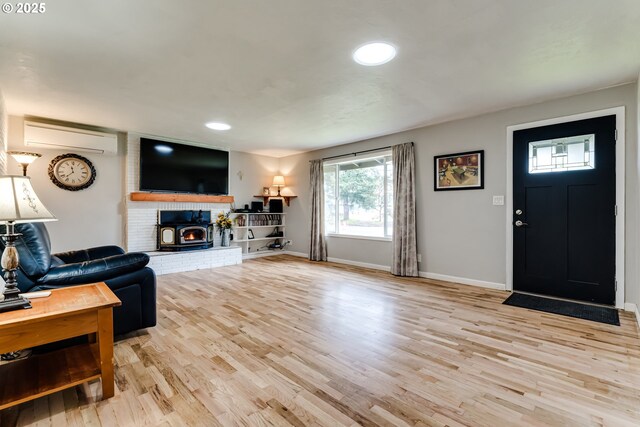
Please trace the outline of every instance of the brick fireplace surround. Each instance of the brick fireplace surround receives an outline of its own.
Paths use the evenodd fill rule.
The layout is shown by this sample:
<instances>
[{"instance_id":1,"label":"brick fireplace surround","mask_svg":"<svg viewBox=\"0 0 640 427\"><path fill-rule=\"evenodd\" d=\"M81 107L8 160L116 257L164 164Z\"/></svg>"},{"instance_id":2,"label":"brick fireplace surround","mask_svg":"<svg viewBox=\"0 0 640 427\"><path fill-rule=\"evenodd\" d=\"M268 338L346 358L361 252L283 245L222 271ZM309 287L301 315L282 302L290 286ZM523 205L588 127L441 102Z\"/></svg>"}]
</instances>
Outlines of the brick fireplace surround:
<instances>
[{"instance_id":1,"label":"brick fireplace surround","mask_svg":"<svg viewBox=\"0 0 640 427\"><path fill-rule=\"evenodd\" d=\"M158 252L156 246L156 226L158 219L158 210L195 210L210 211L212 219L216 217L219 212L227 212L232 207L228 204L213 203L155 202L146 202L132 201L127 196L126 205L126 229L125 233L127 250L149 253L151 260L149 265L158 275L238 264L242 263L242 248L235 246L220 248L220 233L214 233L214 247L210 249L180 252ZM139 185L138 181L139 173L138 169L140 148L139 141L139 136L129 135L127 158L127 194L138 191Z\"/></svg>"}]
</instances>

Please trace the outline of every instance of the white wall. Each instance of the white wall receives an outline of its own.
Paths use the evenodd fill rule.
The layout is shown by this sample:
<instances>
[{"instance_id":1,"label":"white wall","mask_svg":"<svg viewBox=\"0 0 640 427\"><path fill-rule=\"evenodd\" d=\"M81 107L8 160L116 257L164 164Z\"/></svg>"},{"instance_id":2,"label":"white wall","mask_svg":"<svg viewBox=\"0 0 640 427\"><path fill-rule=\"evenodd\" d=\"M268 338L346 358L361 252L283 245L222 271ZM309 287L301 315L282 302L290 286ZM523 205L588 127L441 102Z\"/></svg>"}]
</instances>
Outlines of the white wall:
<instances>
[{"instance_id":1,"label":"white wall","mask_svg":"<svg viewBox=\"0 0 640 427\"><path fill-rule=\"evenodd\" d=\"M256 155L242 152L230 151L230 194L235 195L235 208L241 208L246 204L250 205L252 201L260 201L253 196L262 194L262 187L270 187L273 180L273 176L278 174L279 168L279 159L272 157Z\"/></svg>"},{"instance_id":2,"label":"white wall","mask_svg":"<svg viewBox=\"0 0 640 427\"><path fill-rule=\"evenodd\" d=\"M114 244L126 247L126 231L127 212L128 196L131 191L137 191L137 157L133 158L127 155L127 138L139 142L139 136L133 135L129 137L123 133L119 134L117 156L112 156L81 152L77 152L92 161L97 171L96 182L87 189L76 192L66 191L55 186L48 177L48 165L55 156L74 150L48 150L24 146L23 124L25 119L15 116L9 116L8 125L8 149L41 153L42 157L29 166L28 173L32 180L35 190L45 205L57 217L59 221L46 224L51 236L53 252L57 252L97 246ZM236 197L235 205L239 207L254 200L253 195L260 194L262 186L268 186L278 169L279 159L238 152L230 152L230 193ZM8 159L7 173L22 175L22 169L14 160ZM137 202L138 207L158 209L156 205ZM228 205L212 205L212 209L230 209ZM5 116L0 92L0 116ZM0 139L4 135L2 123L0 119ZM161 208L184 208L173 204ZM0 167L4 151L0 149ZM125 173L129 163L130 167L129 174ZM190 205L184 209L192 209Z\"/></svg>"},{"instance_id":3,"label":"white wall","mask_svg":"<svg viewBox=\"0 0 640 427\"><path fill-rule=\"evenodd\" d=\"M125 194L127 215L126 222L126 241L125 245L129 251L154 251L156 247L156 233L157 213L158 209L187 210L201 210L210 211L213 219L218 212L228 211L234 206L239 208L258 200L252 196L260 194L263 186L268 186L278 170L279 159L275 158L231 151L229 157L229 194L234 196L235 202L231 204L209 203L139 202L128 201L128 196L131 192L139 191L139 169L140 141L141 135L129 134L127 145L127 174ZM219 236L216 232L215 239L215 245L219 245ZM159 140L164 138L153 137ZM172 139L163 139L169 141Z\"/></svg>"},{"instance_id":4,"label":"white wall","mask_svg":"<svg viewBox=\"0 0 640 427\"><path fill-rule=\"evenodd\" d=\"M637 192L640 185L640 74L636 86L636 120L637 138L634 143L633 139L628 140L628 144L635 145L636 151L636 164L635 166L637 187L635 189L635 194L636 208L635 217L627 216L627 224L632 222L636 224L640 217L640 197ZM628 266L628 269L635 269L635 283L627 283L627 289L629 289L627 301L635 304L640 310L640 262L637 261L640 256L640 227L636 227L636 256L634 262ZM627 233L631 241L633 234ZM640 317L636 320L640 323Z\"/></svg>"},{"instance_id":5,"label":"white wall","mask_svg":"<svg viewBox=\"0 0 640 427\"><path fill-rule=\"evenodd\" d=\"M52 250L56 252L85 248L102 245L122 245L124 240L124 204L123 206L125 139L123 134L119 134L118 155L110 156L71 150L48 150L24 146L23 117L9 116L9 136L8 145L9 149L41 153L42 157L29 166L28 173L32 180L33 186L39 197L47 208L57 217L58 221L47 223L47 228L51 236ZM89 159L94 165L97 171L95 183L85 190L75 191L62 190L50 181L48 174L49 163L56 156L71 152L79 154ZM8 161L8 173L22 176L22 169L11 157Z\"/></svg>"},{"instance_id":6,"label":"white wall","mask_svg":"<svg viewBox=\"0 0 640 427\"><path fill-rule=\"evenodd\" d=\"M281 172L288 177L288 189L299 196L289 210L287 234L293 240L292 251L308 253L309 237L309 171L308 160L413 141L416 149L417 186L418 250L423 260L419 267L422 272L452 276L499 284L506 283L506 215L505 206L492 206L492 195L512 196L506 193L506 126L624 105L626 109L627 136L626 179L627 201L627 236L638 236L636 225L638 205L637 127L637 84L629 84L608 89L538 104L511 109L413 130L333 148L282 158L280 164ZM442 154L476 150L485 149L485 190L434 192L433 156ZM390 266L391 243L340 238L328 238L329 256L353 261ZM627 301L636 301L640 296L636 266L638 238L627 238L626 265Z\"/></svg>"},{"instance_id":7,"label":"white wall","mask_svg":"<svg viewBox=\"0 0 640 427\"><path fill-rule=\"evenodd\" d=\"M3 95L0 88L0 174L6 174L6 164L7 138L7 124L8 118L5 107Z\"/></svg>"}]
</instances>

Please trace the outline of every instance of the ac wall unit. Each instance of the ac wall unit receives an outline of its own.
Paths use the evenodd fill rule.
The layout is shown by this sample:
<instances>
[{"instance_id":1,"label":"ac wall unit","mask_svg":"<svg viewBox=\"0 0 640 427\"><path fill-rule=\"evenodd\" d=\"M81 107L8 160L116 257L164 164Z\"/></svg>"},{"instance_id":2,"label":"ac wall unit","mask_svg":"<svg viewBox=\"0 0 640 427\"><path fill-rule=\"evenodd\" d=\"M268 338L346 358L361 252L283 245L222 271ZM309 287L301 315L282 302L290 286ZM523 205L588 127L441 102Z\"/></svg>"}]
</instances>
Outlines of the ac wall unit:
<instances>
[{"instance_id":1,"label":"ac wall unit","mask_svg":"<svg viewBox=\"0 0 640 427\"><path fill-rule=\"evenodd\" d=\"M117 154L117 135L113 134L55 125L28 121L24 121L24 142L26 146L37 147L48 149L81 151L112 155Z\"/></svg>"}]
</instances>

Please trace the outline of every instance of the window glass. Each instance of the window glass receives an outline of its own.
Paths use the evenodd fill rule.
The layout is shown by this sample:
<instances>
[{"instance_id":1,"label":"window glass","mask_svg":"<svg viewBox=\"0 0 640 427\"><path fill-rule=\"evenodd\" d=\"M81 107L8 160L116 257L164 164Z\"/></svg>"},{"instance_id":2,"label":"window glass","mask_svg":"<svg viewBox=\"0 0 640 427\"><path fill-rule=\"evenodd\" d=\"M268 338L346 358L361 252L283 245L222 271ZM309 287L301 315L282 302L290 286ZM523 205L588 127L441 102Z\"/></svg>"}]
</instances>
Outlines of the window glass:
<instances>
[{"instance_id":1,"label":"window glass","mask_svg":"<svg viewBox=\"0 0 640 427\"><path fill-rule=\"evenodd\" d=\"M376 156L354 157L339 162L325 163L324 167L325 189L325 231L330 234L390 238L392 231L392 206L393 176L390 152L385 152Z\"/></svg>"}]
</instances>

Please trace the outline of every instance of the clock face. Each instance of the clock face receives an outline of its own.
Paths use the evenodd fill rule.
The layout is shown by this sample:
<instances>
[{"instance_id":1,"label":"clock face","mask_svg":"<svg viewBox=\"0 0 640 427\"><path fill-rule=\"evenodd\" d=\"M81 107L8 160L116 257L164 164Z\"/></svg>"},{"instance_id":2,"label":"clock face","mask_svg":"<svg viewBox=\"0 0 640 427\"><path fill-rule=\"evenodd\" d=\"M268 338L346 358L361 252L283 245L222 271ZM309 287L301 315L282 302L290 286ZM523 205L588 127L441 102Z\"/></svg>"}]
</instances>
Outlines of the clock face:
<instances>
[{"instance_id":1,"label":"clock face","mask_svg":"<svg viewBox=\"0 0 640 427\"><path fill-rule=\"evenodd\" d=\"M49 167L49 175L52 182L61 188L72 191L80 190L89 187L95 179L96 172L92 163L87 159L81 156L73 154L64 154L53 159Z\"/></svg>"}]
</instances>

